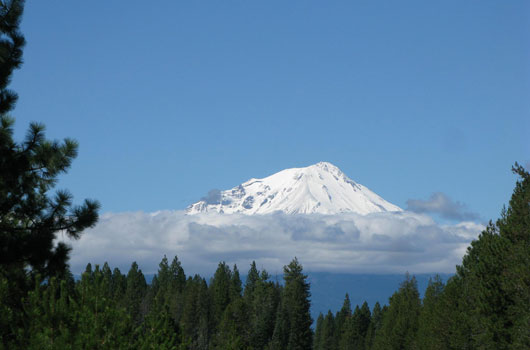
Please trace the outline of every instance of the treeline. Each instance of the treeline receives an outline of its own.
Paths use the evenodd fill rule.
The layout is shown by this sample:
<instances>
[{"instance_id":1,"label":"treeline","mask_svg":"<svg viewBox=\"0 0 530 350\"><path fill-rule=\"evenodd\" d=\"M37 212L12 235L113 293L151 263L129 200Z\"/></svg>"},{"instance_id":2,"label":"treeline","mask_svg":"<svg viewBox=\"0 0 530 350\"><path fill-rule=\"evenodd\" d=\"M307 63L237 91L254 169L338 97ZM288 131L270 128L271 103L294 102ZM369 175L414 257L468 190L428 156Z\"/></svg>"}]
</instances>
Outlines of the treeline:
<instances>
[{"instance_id":1,"label":"treeline","mask_svg":"<svg viewBox=\"0 0 530 350\"><path fill-rule=\"evenodd\" d=\"M284 268L284 283L273 282L265 270L259 271L252 262L243 288L237 265L231 269L226 263L220 263L209 283L201 276L187 276L176 256L170 264L164 256L152 281L149 285L137 264L133 263L126 276L116 268L112 270L108 264L93 267L89 264L79 280L75 281L71 274L50 278L44 281L37 276L34 280L34 288L14 304L4 302L15 297L9 280L0 278L0 326L1 348L6 349L311 349L312 339L309 284L297 258Z\"/></svg>"}]
</instances>

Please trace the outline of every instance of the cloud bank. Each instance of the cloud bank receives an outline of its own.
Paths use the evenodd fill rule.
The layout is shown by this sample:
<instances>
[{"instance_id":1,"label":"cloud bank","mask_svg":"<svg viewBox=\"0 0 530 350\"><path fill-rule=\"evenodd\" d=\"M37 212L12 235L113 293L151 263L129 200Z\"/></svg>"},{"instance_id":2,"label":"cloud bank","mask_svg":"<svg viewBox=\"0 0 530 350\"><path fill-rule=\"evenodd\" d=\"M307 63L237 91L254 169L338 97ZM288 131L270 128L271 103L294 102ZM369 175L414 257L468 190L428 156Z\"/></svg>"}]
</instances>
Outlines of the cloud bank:
<instances>
[{"instance_id":1,"label":"cloud bank","mask_svg":"<svg viewBox=\"0 0 530 350\"><path fill-rule=\"evenodd\" d=\"M164 254L170 259L175 255L179 257L187 274L195 273L212 274L220 260L238 265L245 274L251 261L255 260L260 268L266 268L271 274L281 274L282 266L289 263L296 255L307 271L323 271L349 273L402 273L406 271L413 273L454 272L455 265L459 264L470 241L475 238L484 227L471 221L452 225L439 225L426 215L408 212L361 215L351 214L329 215L292 215L280 214L247 216L243 215L202 214L190 216L181 211L163 211L154 213L134 212L104 214L95 228L86 231L78 241L69 241L73 247L71 262L72 272L77 273L82 272L88 262L101 264L106 261L126 272L133 261L137 262L145 273L155 273Z\"/></svg>"},{"instance_id":2,"label":"cloud bank","mask_svg":"<svg viewBox=\"0 0 530 350\"><path fill-rule=\"evenodd\" d=\"M438 214L443 218L453 220L478 220L480 215L469 211L464 204L451 200L445 193L438 192L432 194L428 200L412 199L407 200L407 210L418 213L425 213Z\"/></svg>"}]
</instances>

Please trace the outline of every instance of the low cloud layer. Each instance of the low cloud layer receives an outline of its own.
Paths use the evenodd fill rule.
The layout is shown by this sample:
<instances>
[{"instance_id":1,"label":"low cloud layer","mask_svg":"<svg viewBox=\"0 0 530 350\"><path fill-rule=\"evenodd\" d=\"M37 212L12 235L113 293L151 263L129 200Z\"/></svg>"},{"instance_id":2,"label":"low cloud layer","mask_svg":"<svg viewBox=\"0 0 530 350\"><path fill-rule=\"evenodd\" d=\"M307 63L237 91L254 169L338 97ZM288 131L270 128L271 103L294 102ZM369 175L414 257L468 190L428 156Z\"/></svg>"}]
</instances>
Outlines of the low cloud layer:
<instances>
[{"instance_id":1,"label":"low cloud layer","mask_svg":"<svg viewBox=\"0 0 530 350\"><path fill-rule=\"evenodd\" d=\"M407 210L418 213L424 213L437 214L446 219L462 221L467 220L479 220L479 215L468 210L468 208L463 204L457 201L456 202L443 193L438 192L432 194L428 200L414 199L409 199L407 202Z\"/></svg>"},{"instance_id":2,"label":"low cloud layer","mask_svg":"<svg viewBox=\"0 0 530 350\"><path fill-rule=\"evenodd\" d=\"M259 267L266 268L271 274L281 274L282 267L296 255L308 271L319 271L361 273L402 273L406 271L413 273L454 272L455 265L459 264L468 244L484 227L471 221L452 225L439 225L426 215L409 212L372 214L364 216L353 214L327 215L291 215L281 214L248 216L244 215L203 214L190 216L181 211L164 211L155 213L132 212L103 215L95 228L86 231L80 240L71 242L73 247L71 266L74 273L82 272L88 262L101 264L106 261L126 272L132 261L137 261L145 273L156 272L159 263L164 254L170 259L175 255L179 257L187 273L213 274L219 260L238 265L245 274L251 261L255 260Z\"/></svg>"}]
</instances>

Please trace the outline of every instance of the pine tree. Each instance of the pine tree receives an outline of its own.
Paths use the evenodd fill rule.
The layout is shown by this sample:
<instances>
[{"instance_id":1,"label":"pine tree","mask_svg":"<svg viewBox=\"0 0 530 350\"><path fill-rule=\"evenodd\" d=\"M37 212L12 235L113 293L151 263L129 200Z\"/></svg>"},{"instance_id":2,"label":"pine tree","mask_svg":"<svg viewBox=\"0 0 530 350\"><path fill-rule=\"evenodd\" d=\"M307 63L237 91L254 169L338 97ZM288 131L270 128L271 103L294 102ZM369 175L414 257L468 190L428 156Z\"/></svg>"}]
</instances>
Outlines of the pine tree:
<instances>
[{"instance_id":1,"label":"pine tree","mask_svg":"<svg viewBox=\"0 0 530 350\"><path fill-rule=\"evenodd\" d=\"M179 324L183 309L183 293L185 288L186 282L186 277L185 273L177 256L175 256L172 261L169 267L169 270L171 278L170 287L166 302L169 308L169 313L175 323Z\"/></svg>"},{"instance_id":2,"label":"pine tree","mask_svg":"<svg viewBox=\"0 0 530 350\"><path fill-rule=\"evenodd\" d=\"M9 281L4 277L0 275L0 346L0 350L6 349L15 348L15 343L19 332L18 325L21 323L17 316L21 314L11 306L15 303L10 301L14 298L10 289Z\"/></svg>"},{"instance_id":3,"label":"pine tree","mask_svg":"<svg viewBox=\"0 0 530 350\"><path fill-rule=\"evenodd\" d=\"M183 312L180 323L180 328L182 331L182 343L188 344L189 349L207 349L209 345L214 324L212 320L212 306L209 291L206 282L202 277L196 275L192 278L188 278L184 293L184 305Z\"/></svg>"},{"instance_id":4,"label":"pine tree","mask_svg":"<svg viewBox=\"0 0 530 350\"><path fill-rule=\"evenodd\" d=\"M248 301L250 299L253 293L260 278L259 273L257 269L255 261L253 261L247 275L246 283L245 284L244 295Z\"/></svg>"},{"instance_id":5,"label":"pine tree","mask_svg":"<svg viewBox=\"0 0 530 350\"><path fill-rule=\"evenodd\" d=\"M372 311L369 328L368 328L365 341L365 349L372 349L374 339L376 336L382 325L383 311L379 303L380 302L376 302Z\"/></svg>"},{"instance_id":6,"label":"pine tree","mask_svg":"<svg viewBox=\"0 0 530 350\"><path fill-rule=\"evenodd\" d=\"M129 271L127 275L127 280L124 301L127 308L128 313L135 324L139 325L142 321L143 316L141 308L141 305L147 292L147 284L144 276L142 272L138 267L137 263L133 262Z\"/></svg>"},{"instance_id":7,"label":"pine tree","mask_svg":"<svg viewBox=\"0 0 530 350\"><path fill-rule=\"evenodd\" d=\"M219 323L226 308L229 304L231 300L231 294L232 274L229 267L225 262L221 262L218 266L210 285L211 292L213 305L213 313L215 324Z\"/></svg>"},{"instance_id":8,"label":"pine tree","mask_svg":"<svg viewBox=\"0 0 530 350\"><path fill-rule=\"evenodd\" d=\"M264 270L260 272L255 270L257 278L253 283L253 287L247 289L245 285L245 295L244 300L248 306L249 318L249 341L253 349L264 349L271 340L273 335L275 325L276 315L280 301L280 287L271 281L268 281L269 277L268 273ZM252 271L255 267L255 263L253 263L250 270Z\"/></svg>"},{"instance_id":9,"label":"pine tree","mask_svg":"<svg viewBox=\"0 0 530 350\"><path fill-rule=\"evenodd\" d=\"M119 305L125 306L123 304L127 283L126 275L125 277L118 268L114 268L112 273L111 284L111 288L114 301Z\"/></svg>"},{"instance_id":10,"label":"pine tree","mask_svg":"<svg viewBox=\"0 0 530 350\"><path fill-rule=\"evenodd\" d=\"M176 326L167 312L162 311L156 314L152 313L147 316L141 326L137 328L136 332L137 338L134 348L144 350L174 350L178 349L179 343L179 335Z\"/></svg>"},{"instance_id":11,"label":"pine tree","mask_svg":"<svg viewBox=\"0 0 530 350\"><path fill-rule=\"evenodd\" d=\"M342 350L353 349L365 350L365 340L370 327L371 315L368 305L365 301L360 309L357 305L351 317L347 318L341 336L338 348Z\"/></svg>"},{"instance_id":12,"label":"pine tree","mask_svg":"<svg viewBox=\"0 0 530 350\"><path fill-rule=\"evenodd\" d=\"M313 350L319 350L323 349L321 344L323 340L322 339L323 327L324 319L324 315L320 312L318 317L317 318L315 328L313 346Z\"/></svg>"},{"instance_id":13,"label":"pine tree","mask_svg":"<svg viewBox=\"0 0 530 350\"><path fill-rule=\"evenodd\" d=\"M440 316L443 311L441 308L441 302L440 302L444 289L444 285L439 275L435 275L434 279L429 279L429 283L423 299L421 312L419 318L419 325L416 344L419 349L430 349L435 350L440 349L445 349L446 345L439 335L443 333L440 327Z\"/></svg>"},{"instance_id":14,"label":"pine tree","mask_svg":"<svg viewBox=\"0 0 530 350\"><path fill-rule=\"evenodd\" d=\"M517 181L507 210L503 212L496 224L499 229L499 234L511 242L507 265L509 268L504 271L505 275L501 283L502 289L510 298L507 308L505 324L512 326L508 330L512 346L517 349L530 348L530 173L516 162L511 170L521 178Z\"/></svg>"},{"instance_id":15,"label":"pine tree","mask_svg":"<svg viewBox=\"0 0 530 350\"><path fill-rule=\"evenodd\" d=\"M306 280L308 276L303 274L303 267L295 257L290 264L284 267L284 278L285 282L278 316L274 332L274 343L277 348L284 348L288 350L308 350L312 348L312 329L311 331L312 320L310 314L310 285Z\"/></svg>"},{"instance_id":16,"label":"pine tree","mask_svg":"<svg viewBox=\"0 0 530 350\"><path fill-rule=\"evenodd\" d=\"M248 334L248 319L249 317L247 307L243 299L239 298L229 304L229 305L225 310L223 317L219 325L214 348L232 350L240 350L247 349L250 345Z\"/></svg>"},{"instance_id":17,"label":"pine tree","mask_svg":"<svg viewBox=\"0 0 530 350\"><path fill-rule=\"evenodd\" d=\"M418 327L418 318L420 313L421 305L415 277L410 278L407 273L405 281L401 283L399 290L392 295L389 301L389 307L384 317L382 326L380 330L376 335L373 348L377 350L390 349L394 350L403 349L412 349L414 344Z\"/></svg>"},{"instance_id":18,"label":"pine tree","mask_svg":"<svg viewBox=\"0 0 530 350\"><path fill-rule=\"evenodd\" d=\"M343 305L340 310L336 315L335 320L334 349L339 349L340 342L344 332L347 320L352 316L352 312L350 299L348 294L346 293Z\"/></svg>"},{"instance_id":19,"label":"pine tree","mask_svg":"<svg viewBox=\"0 0 530 350\"><path fill-rule=\"evenodd\" d=\"M181 264L181 263L176 255L173 259L171 264L169 268L171 277L172 277L172 282L171 289L178 294L182 293L185 287L186 283L186 276Z\"/></svg>"},{"instance_id":20,"label":"pine tree","mask_svg":"<svg viewBox=\"0 0 530 350\"><path fill-rule=\"evenodd\" d=\"M86 200L82 206L72 206L72 195L66 190L59 191L52 197L47 193L54 188L59 175L66 172L77 154L78 143L71 139L66 139L62 142L46 140L44 133L44 125L32 122L24 142L18 143L13 140L13 130L14 120L6 114L13 109L17 98L16 93L7 89L13 70L19 68L22 62L22 51L25 41L19 30L19 26L25 1L13 0L0 2L0 170L0 249L0 272L12 281L29 269L39 273L44 277L65 272L70 249L64 242L54 243L57 233L61 231L71 238L79 238L83 230L94 225L97 221L99 204L95 201Z\"/></svg>"},{"instance_id":21,"label":"pine tree","mask_svg":"<svg viewBox=\"0 0 530 350\"><path fill-rule=\"evenodd\" d=\"M335 320L333 314L329 310L322 323L320 339L319 345L319 349L324 350L334 350L336 342L335 341Z\"/></svg>"},{"instance_id":22,"label":"pine tree","mask_svg":"<svg viewBox=\"0 0 530 350\"><path fill-rule=\"evenodd\" d=\"M39 276L37 276L34 290L29 293L27 302L25 304L25 309L28 322L25 328L26 339L23 340L27 349L72 349L75 331L77 327L75 320L72 316L76 311L76 305L72 301L72 297L69 293L67 286L67 282L53 277L44 285Z\"/></svg>"},{"instance_id":23,"label":"pine tree","mask_svg":"<svg viewBox=\"0 0 530 350\"><path fill-rule=\"evenodd\" d=\"M19 29L24 7L25 0L8 0L6 1L0 1L0 70L0 115L3 115L13 109L18 98L17 94L13 91L7 88L11 80L13 70L19 69L22 64L22 50L25 44L25 40Z\"/></svg>"},{"instance_id":24,"label":"pine tree","mask_svg":"<svg viewBox=\"0 0 530 350\"><path fill-rule=\"evenodd\" d=\"M233 270L231 275L230 288L230 302L240 299L242 295L241 296L242 290L242 283L237 265L234 264Z\"/></svg>"},{"instance_id":25,"label":"pine tree","mask_svg":"<svg viewBox=\"0 0 530 350\"><path fill-rule=\"evenodd\" d=\"M63 143L46 140L44 134L44 125L32 123L26 139L21 145L13 141L13 119L0 115L0 185L0 245L2 254L0 254L0 269L5 272L30 268L46 276L65 272L70 249L64 242L54 243L57 233L61 231L71 238L79 238L83 230L94 225L97 221L99 204L94 201L85 200L84 205L72 207L72 195L67 191L58 191L54 197L48 197L47 192L53 188L59 174L66 172L77 153L77 142L67 138Z\"/></svg>"},{"instance_id":26,"label":"pine tree","mask_svg":"<svg viewBox=\"0 0 530 350\"><path fill-rule=\"evenodd\" d=\"M76 326L76 330L72 348L110 349L119 348L124 348L130 345L132 340L130 336L133 329L133 323L125 307L118 305L114 300L109 292L109 285L111 281L108 276L96 265L93 271L89 265L76 286L77 294L77 307L72 317L74 318L73 322Z\"/></svg>"},{"instance_id":27,"label":"pine tree","mask_svg":"<svg viewBox=\"0 0 530 350\"><path fill-rule=\"evenodd\" d=\"M453 294L459 294L464 302L451 301L454 308L449 310L453 313L460 309L468 315L465 324L472 336L472 340L475 347L502 349L530 347L530 204L530 174L516 163L512 170L520 177L516 184L508 209L503 210L500 219L494 224L490 222L488 226L470 246L462 261L462 265L457 267L457 277L452 282L451 288L461 288Z\"/></svg>"}]
</instances>

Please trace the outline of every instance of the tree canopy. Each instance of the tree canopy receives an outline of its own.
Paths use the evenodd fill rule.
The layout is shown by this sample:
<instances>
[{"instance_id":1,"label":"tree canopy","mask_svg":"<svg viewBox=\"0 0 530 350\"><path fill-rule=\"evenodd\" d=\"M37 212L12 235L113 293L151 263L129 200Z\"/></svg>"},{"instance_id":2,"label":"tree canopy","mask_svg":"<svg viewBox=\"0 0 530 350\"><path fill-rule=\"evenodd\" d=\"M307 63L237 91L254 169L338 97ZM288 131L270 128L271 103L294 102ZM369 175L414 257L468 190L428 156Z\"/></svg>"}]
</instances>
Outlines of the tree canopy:
<instances>
[{"instance_id":1,"label":"tree canopy","mask_svg":"<svg viewBox=\"0 0 530 350\"><path fill-rule=\"evenodd\" d=\"M68 138L61 142L45 139L44 124L32 123L23 142L18 142L13 139L14 119L7 114L13 109L18 95L6 87L10 81L13 70L19 68L22 63L22 50L25 40L18 29L23 11L24 1L13 0L0 2L0 187L0 272L5 273L30 270L47 276L65 272L70 248L63 242L53 243L60 232L71 238L78 238L83 231L97 222L99 203L93 200L85 200L83 204L75 206L72 201L74 197L66 190L59 190L53 195L49 193L57 184L58 176L69 169L73 160L77 156L78 146L77 142Z\"/></svg>"}]
</instances>

